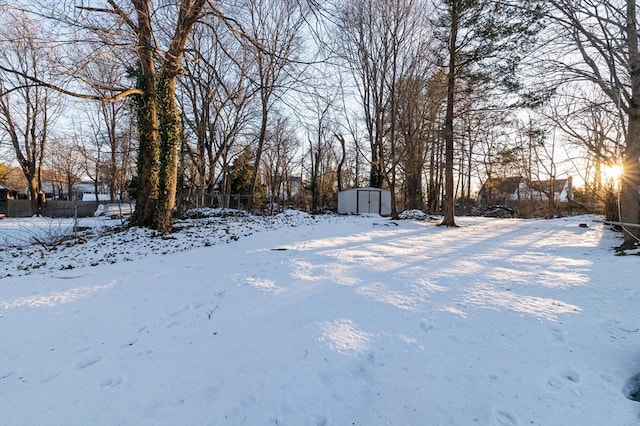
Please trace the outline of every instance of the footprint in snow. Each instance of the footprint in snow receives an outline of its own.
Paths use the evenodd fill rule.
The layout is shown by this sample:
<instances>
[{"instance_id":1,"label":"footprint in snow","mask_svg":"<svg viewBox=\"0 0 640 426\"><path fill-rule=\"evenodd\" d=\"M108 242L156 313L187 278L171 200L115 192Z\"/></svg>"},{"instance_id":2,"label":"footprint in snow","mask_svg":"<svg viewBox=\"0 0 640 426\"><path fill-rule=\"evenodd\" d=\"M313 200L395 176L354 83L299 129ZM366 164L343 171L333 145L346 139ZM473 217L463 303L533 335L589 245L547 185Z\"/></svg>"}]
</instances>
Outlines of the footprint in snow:
<instances>
[{"instance_id":1,"label":"footprint in snow","mask_svg":"<svg viewBox=\"0 0 640 426\"><path fill-rule=\"evenodd\" d=\"M115 387L122 383L123 379L121 378L109 378L111 379L104 380L100 385L100 387Z\"/></svg>"},{"instance_id":2,"label":"footprint in snow","mask_svg":"<svg viewBox=\"0 0 640 426\"><path fill-rule=\"evenodd\" d=\"M581 374L579 370L577 368L573 367L569 366L571 367L568 367L563 371L562 376L568 380L574 383L579 383L581 378Z\"/></svg>"},{"instance_id":3,"label":"footprint in snow","mask_svg":"<svg viewBox=\"0 0 640 426\"><path fill-rule=\"evenodd\" d=\"M420 321L420 327L424 332L428 332L433 329L434 329L434 326L429 323L426 319L424 319Z\"/></svg>"},{"instance_id":4,"label":"footprint in snow","mask_svg":"<svg viewBox=\"0 0 640 426\"><path fill-rule=\"evenodd\" d=\"M517 417L510 410L506 409L507 410L495 410L493 413L493 420L492 425L497 426L517 426L519 423Z\"/></svg>"},{"instance_id":5,"label":"footprint in snow","mask_svg":"<svg viewBox=\"0 0 640 426\"><path fill-rule=\"evenodd\" d=\"M95 357L91 357L85 358L79 361L74 364L74 367L79 370L89 367L101 361L101 357L99 356L93 356Z\"/></svg>"},{"instance_id":6,"label":"footprint in snow","mask_svg":"<svg viewBox=\"0 0 640 426\"><path fill-rule=\"evenodd\" d=\"M559 343L563 343L566 342L567 337L566 332L560 327L554 326L550 328L555 341Z\"/></svg>"},{"instance_id":7,"label":"footprint in snow","mask_svg":"<svg viewBox=\"0 0 640 426\"><path fill-rule=\"evenodd\" d=\"M321 370L321 371L317 371L318 377L323 385L327 387L331 387L333 385L331 376L327 373L326 372Z\"/></svg>"},{"instance_id":8,"label":"footprint in snow","mask_svg":"<svg viewBox=\"0 0 640 426\"><path fill-rule=\"evenodd\" d=\"M42 384L47 383L58 377L61 374L58 372L54 373L53 373L47 376L39 382Z\"/></svg>"},{"instance_id":9,"label":"footprint in snow","mask_svg":"<svg viewBox=\"0 0 640 426\"><path fill-rule=\"evenodd\" d=\"M326 417L327 416L322 415L317 418L316 423L317 426L326 426L330 424L330 423Z\"/></svg>"},{"instance_id":10,"label":"footprint in snow","mask_svg":"<svg viewBox=\"0 0 640 426\"><path fill-rule=\"evenodd\" d=\"M136 344L138 340L137 339L133 339L131 340L130 340L120 346L120 349L123 349L128 348Z\"/></svg>"},{"instance_id":11,"label":"footprint in snow","mask_svg":"<svg viewBox=\"0 0 640 426\"><path fill-rule=\"evenodd\" d=\"M5 372L0 372L0 379L7 379L14 375L16 373L13 371L3 371Z\"/></svg>"},{"instance_id":12,"label":"footprint in snow","mask_svg":"<svg viewBox=\"0 0 640 426\"><path fill-rule=\"evenodd\" d=\"M554 388L561 389L565 389L570 391L577 395L581 394L580 393L580 387L575 385L577 385L581 382L581 373L579 369L572 366L568 366L561 370L559 376L553 377L548 380L548 384Z\"/></svg>"}]
</instances>

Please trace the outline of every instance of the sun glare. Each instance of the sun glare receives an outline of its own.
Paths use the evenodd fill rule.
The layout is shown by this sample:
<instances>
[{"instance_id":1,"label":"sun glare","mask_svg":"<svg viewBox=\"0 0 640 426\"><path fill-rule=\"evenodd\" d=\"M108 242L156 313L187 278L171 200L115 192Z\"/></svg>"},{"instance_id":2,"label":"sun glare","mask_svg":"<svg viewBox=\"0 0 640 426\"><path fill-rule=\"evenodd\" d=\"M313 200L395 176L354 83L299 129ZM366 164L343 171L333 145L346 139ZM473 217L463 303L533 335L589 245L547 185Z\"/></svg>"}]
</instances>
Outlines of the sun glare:
<instances>
[{"instance_id":1,"label":"sun glare","mask_svg":"<svg viewBox=\"0 0 640 426\"><path fill-rule=\"evenodd\" d=\"M605 177L607 180L611 180L616 181L622 176L623 172L623 166L618 164L614 165L606 166L604 170Z\"/></svg>"}]
</instances>

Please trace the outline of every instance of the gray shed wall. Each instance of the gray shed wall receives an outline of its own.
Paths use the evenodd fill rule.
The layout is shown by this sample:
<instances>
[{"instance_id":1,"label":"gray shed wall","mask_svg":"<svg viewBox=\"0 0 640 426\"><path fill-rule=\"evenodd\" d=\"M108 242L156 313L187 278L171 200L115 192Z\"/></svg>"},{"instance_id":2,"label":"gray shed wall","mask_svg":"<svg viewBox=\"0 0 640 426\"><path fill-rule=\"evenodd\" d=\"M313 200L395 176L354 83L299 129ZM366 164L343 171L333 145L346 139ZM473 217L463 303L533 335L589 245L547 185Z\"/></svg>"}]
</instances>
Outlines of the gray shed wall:
<instances>
[{"instance_id":1,"label":"gray shed wall","mask_svg":"<svg viewBox=\"0 0 640 426\"><path fill-rule=\"evenodd\" d=\"M391 214L391 198L390 191L383 189L366 187L364 188L354 188L342 191L338 195L338 214L379 214L383 216L387 216Z\"/></svg>"}]
</instances>

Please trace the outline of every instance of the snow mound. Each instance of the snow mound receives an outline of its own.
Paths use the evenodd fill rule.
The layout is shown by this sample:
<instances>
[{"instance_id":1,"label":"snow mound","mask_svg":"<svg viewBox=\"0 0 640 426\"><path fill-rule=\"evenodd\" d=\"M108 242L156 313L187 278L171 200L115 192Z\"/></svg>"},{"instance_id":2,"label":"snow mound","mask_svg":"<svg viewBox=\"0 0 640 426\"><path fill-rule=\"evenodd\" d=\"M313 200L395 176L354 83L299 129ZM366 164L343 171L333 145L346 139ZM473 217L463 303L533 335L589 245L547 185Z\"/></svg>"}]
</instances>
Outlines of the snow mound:
<instances>
[{"instance_id":1,"label":"snow mound","mask_svg":"<svg viewBox=\"0 0 640 426\"><path fill-rule=\"evenodd\" d=\"M314 216L301 211L289 210L274 216L256 216L244 211L218 208L189 209L174 221L174 232L164 235L150 229L135 227L123 227L121 221L110 220L106 217L88 218L79 224L86 231L74 233L72 220L42 218L25 220L3 221L0 231L0 243L7 244L0 252L0 278L74 269L83 267L132 261L154 255L167 255L191 250L197 248L231 243L259 232L287 227L296 227L319 223L336 219L331 215Z\"/></svg>"},{"instance_id":2,"label":"snow mound","mask_svg":"<svg viewBox=\"0 0 640 426\"><path fill-rule=\"evenodd\" d=\"M274 216L275 220L278 221L290 223L293 222L301 222L303 223L313 219L313 216L306 212L300 211L298 210L288 209Z\"/></svg>"},{"instance_id":3,"label":"snow mound","mask_svg":"<svg viewBox=\"0 0 640 426\"><path fill-rule=\"evenodd\" d=\"M422 211L417 209L412 209L414 210L406 210L401 213L400 212L399 218L401 219L405 219L424 220L428 219L428 215Z\"/></svg>"},{"instance_id":4,"label":"snow mound","mask_svg":"<svg viewBox=\"0 0 640 426\"><path fill-rule=\"evenodd\" d=\"M187 210L180 215L181 218L186 219L195 219L209 217L246 217L251 215L245 211L227 208L193 208Z\"/></svg>"}]
</instances>

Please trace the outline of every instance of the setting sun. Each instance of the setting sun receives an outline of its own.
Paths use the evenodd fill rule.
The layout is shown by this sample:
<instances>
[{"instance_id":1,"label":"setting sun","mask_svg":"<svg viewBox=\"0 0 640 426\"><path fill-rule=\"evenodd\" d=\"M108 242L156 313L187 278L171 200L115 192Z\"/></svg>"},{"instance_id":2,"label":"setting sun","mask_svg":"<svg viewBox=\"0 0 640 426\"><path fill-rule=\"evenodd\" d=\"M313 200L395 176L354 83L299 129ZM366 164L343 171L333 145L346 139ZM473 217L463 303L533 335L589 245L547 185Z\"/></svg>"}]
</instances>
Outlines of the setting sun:
<instances>
[{"instance_id":1,"label":"setting sun","mask_svg":"<svg viewBox=\"0 0 640 426\"><path fill-rule=\"evenodd\" d=\"M605 166L604 171L604 175L606 180L610 180L617 181L623 174L623 170L624 172L623 166L618 164L613 165Z\"/></svg>"}]
</instances>

